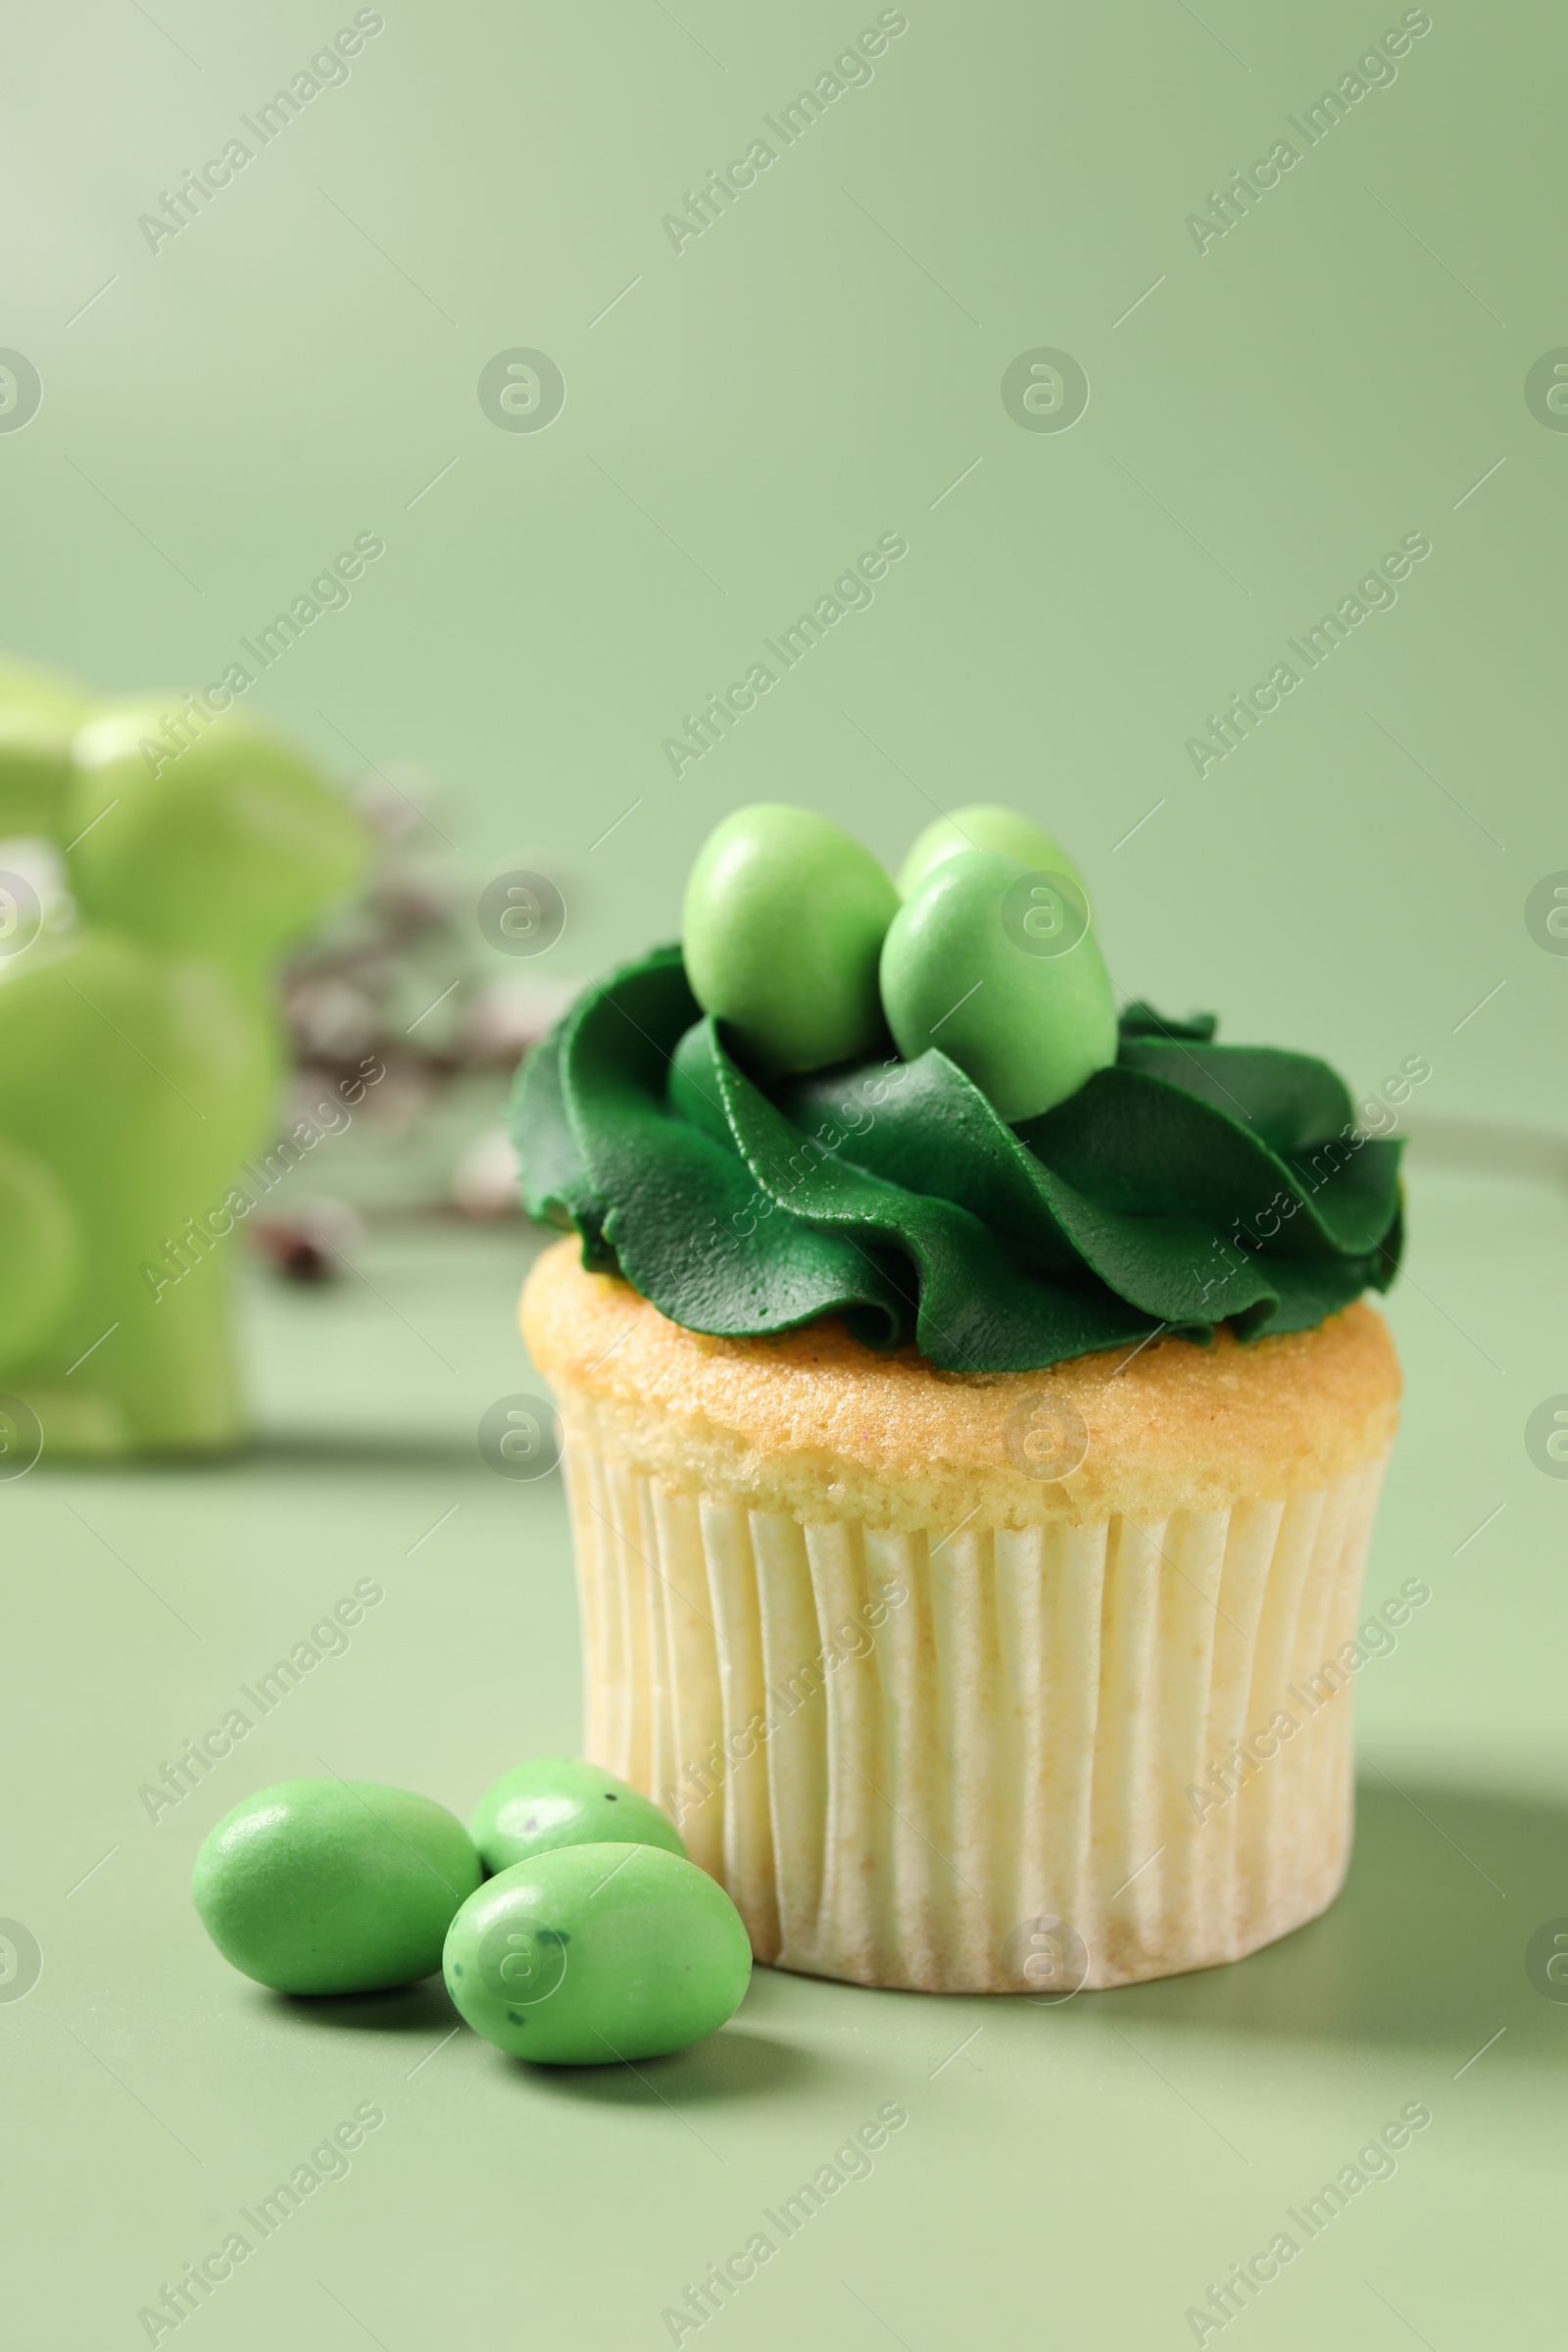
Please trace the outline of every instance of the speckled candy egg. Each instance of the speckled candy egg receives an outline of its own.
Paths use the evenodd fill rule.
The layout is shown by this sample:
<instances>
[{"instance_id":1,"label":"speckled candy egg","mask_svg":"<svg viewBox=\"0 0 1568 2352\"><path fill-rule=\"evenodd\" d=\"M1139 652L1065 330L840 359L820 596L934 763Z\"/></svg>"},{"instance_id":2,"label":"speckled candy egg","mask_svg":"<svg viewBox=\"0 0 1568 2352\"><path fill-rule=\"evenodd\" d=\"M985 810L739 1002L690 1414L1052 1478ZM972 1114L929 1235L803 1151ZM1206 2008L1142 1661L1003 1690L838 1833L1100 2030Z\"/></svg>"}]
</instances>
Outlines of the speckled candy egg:
<instances>
[{"instance_id":1,"label":"speckled candy egg","mask_svg":"<svg viewBox=\"0 0 1568 2352\"><path fill-rule=\"evenodd\" d=\"M810 810L780 805L758 805L736 811L710 835L695 862L684 899L682 946L689 982L702 1009L724 1020L756 1075L765 1078L823 1067L873 1052L885 1038L877 988L878 956L899 902L892 881L868 851L839 826Z\"/></svg>"},{"instance_id":2,"label":"speckled candy egg","mask_svg":"<svg viewBox=\"0 0 1568 2352\"><path fill-rule=\"evenodd\" d=\"M560 1847L612 1842L656 1845L685 1858L686 1847L677 1828L651 1800L602 1768L576 1758L543 1757L523 1763L498 1780L480 1800L470 1832L486 1870L496 1874L537 1853Z\"/></svg>"},{"instance_id":3,"label":"speckled candy egg","mask_svg":"<svg viewBox=\"0 0 1568 2352\"><path fill-rule=\"evenodd\" d=\"M196 1858L192 1891L197 1910L217 1948L237 1970L279 1991L308 1995L368 1991L410 1983L439 1967L444 1937L455 1913L482 1879L479 1856L459 1820L431 1799L394 1788L335 1779L288 1781L251 1795L213 1830Z\"/></svg>"},{"instance_id":4,"label":"speckled candy egg","mask_svg":"<svg viewBox=\"0 0 1568 2352\"><path fill-rule=\"evenodd\" d=\"M968 852L946 858L929 871L890 927L881 961L882 1002L901 1054L907 1060L934 1047L948 1055L980 1087L1005 1121L1017 1125L1054 1107L1117 1057L1117 1024L1111 987L1081 891L989 852Z\"/></svg>"},{"instance_id":5,"label":"speckled candy egg","mask_svg":"<svg viewBox=\"0 0 1568 2352\"><path fill-rule=\"evenodd\" d=\"M596 2064L664 2055L707 2037L731 2017L749 1984L752 1957L745 1926L726 1892L694 1864L661 1847L626 1843L558 1847L502 1871L469 1897L452 1923L442 1962L447 1989L466 2022L507 2053L546 2064Z\"/></svg>"}]
</instances>

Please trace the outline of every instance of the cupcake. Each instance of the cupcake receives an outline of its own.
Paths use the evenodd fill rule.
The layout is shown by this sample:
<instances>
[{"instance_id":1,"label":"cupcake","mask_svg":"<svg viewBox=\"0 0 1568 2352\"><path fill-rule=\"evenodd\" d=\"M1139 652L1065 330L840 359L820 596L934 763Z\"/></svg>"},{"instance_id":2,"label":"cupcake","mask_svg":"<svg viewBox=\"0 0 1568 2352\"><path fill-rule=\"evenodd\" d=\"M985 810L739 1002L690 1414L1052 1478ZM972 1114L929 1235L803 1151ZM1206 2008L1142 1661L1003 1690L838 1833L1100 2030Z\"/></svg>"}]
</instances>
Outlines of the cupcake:
<instances>
[{"instance_id":1,"label":"cupcake","mask_svg":"<svg viewBox=\"0 0 1568 2352\"><path fill-rule=\"evenodd\" d=\"M520 1072L514 1116L529 1212L571 1230L536 1261L522 1296L522 1330L562 1419L585 1639L587 1753L659 1802L740 1909L760 1961L870 1985L1054 1996L1235 1960L1323 1911L1344 1880L1351 1834L1350 1681L1362 1565L1400 1387L1387 1327L1361 1296L1392 1281L1399 1250L1397 1144L1362 1133L1339 1078L1308 1055L1217 1044L1214 1021L1115 1008L1081 875L1056 843L1009 810L963 809L920 837L895 886L857 842L808 810L760 808L721 824L693 869L680 947L660 949L585 992Z\"/></svg>"}]
</instances>

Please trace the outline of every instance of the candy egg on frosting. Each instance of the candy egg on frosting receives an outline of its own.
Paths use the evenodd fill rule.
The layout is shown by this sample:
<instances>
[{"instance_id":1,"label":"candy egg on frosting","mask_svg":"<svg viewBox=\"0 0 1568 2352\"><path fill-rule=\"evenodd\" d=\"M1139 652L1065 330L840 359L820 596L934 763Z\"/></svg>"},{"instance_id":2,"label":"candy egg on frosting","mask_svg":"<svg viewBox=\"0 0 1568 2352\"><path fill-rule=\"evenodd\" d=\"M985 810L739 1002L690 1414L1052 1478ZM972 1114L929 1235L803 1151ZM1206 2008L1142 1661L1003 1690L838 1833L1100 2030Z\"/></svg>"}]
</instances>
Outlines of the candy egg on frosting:
<instances>
[{"instance_id":1,"label":"candy egg on frosting","mask_svg":"<svg viewBox=\"0 0 1568 2352\"><path fill-rule=\"evenodd\" d=\"M696 860L685 895L682 944L688 979L702 1009L724 1020L755 1074L764 1078L825 1067L875 1051L886 1038L878 994L878 957L899 902L892 881L868 851L834 822L803 808L763 804L737 810L710 835Z\"/></svg>"},{"instance_id":2,"label":"candy egg on frosting","mask_svg":"<svg viewBox=\"0 0 1568 2352\"><path fill-rule=\"evenodd\" d=\"M882 1003L899 1051L906 1061L936 1047L966 1072L1009 1124L1019 1124L1055 1106L1117 1057L1117 1024L1111 987L1081 888L1059 868L1044 871L988 851L968 851L940 859L905 903L888 931L881 961Z\"/></svg>"},{"instance_id":3,"label":"candy egg on frosting","mask_svg":"<svg viewBox=\"0 0 1568 2352\"><path fill-rule=\"evenodd\" d=\"M901 899L907 900L927 874L945 859L976 849L1014 858L1033 871L1063 874L1082 887L1082 876L1076 864L1054 837L1015 810L998 804L966 806L934 820L916 837L901 867L897 885Z\"/></svg>"}]
</instances>

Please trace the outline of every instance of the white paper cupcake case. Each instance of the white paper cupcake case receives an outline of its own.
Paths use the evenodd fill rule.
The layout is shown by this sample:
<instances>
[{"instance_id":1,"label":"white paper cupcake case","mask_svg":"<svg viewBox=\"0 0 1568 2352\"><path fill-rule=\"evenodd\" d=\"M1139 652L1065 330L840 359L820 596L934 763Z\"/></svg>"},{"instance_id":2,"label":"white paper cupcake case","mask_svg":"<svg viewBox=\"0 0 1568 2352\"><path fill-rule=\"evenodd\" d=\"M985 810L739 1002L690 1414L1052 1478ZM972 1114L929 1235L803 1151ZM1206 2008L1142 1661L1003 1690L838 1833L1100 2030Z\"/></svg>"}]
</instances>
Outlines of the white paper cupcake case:
<instances>
[{"instance_id":1,"label":"white paper cupcake case","mask_svg":"<svg viewBox=\"0 0 1568 2352\"><path fill-rule=\"evenodd\" d=\"M949 1991L1071 1991L1179 1973L1242 1957L1319 1914L1343 1884L1351 1833L1350 1643L1383 1454L1324 1490L1143 1524L1121 1516L1095 1525L891 1534L838 1518L809 1522L684 1489L570 1437L565 1454L585 1630L588 1753L676 1816L692 1856L729 1889L763 1963L867 1984Z\"/></svg>"}]
</instances>

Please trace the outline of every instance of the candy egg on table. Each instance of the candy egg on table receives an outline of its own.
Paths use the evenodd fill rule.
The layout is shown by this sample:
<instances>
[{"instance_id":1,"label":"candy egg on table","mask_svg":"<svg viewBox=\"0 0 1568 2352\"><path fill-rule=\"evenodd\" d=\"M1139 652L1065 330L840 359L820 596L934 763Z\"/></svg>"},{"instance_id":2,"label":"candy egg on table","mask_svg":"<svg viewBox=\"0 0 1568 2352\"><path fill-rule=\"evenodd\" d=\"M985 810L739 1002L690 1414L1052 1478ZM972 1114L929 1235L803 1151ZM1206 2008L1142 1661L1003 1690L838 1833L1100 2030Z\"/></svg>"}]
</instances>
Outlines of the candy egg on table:
<instances>
[{"instance_id":1,"label":"candy egg on table","mask_svg":"<svg viewBox=\"0 0 1568 2352\"><path fill-rule=\"evenodd\" d=\"M890 926L881 960L882 1003L900 1054L908 1061L933 1047L941 1050L982 1089L1004 1121L1017 1125L1054 1107L1117 1057L1117 1023L1110 981L1089 923L1087 903L1067 878L1053 881L1010 858L981 850L947 857L928 872Z\"/></svg>"},{"instance_id":2,"label":"candy egg on table","mask_svg":"<svg viewBox=\"0 0 1568 2352\"><path fill-rule=\"evenodd\" d=\"M472 1838L487 1872L499 1873L536 1853L560 1847L611 1842L655 1845L684 1858L687 1850L677 1828L653 1801L604 1769L575 1757L542 1757L525 1762L500 1778L481 1798L471 1825Z\"/></svg>"},{"instance_id":3,"label":"candy egg on table","mask_svg":"<svg viewBox=\"0 0 1568 2352\"><path fill-rule=\"evenodd\" d=\"M214 1943L234 1968L275 1990L296 1994L365 1992L415 1982L439 1967L445 1935L457 1910L482 1880L479 1854L459 1820L426 1797L386 1786L334 1779L289 1781L255 1792L215 1827L197 1855L192 1887L195 1906Z\"/></svg>"},{"instance_id":4,"label":"candy egg on table","mask_svg":"<svg viewBox=\"0 0 1568 2352\"><path fill-rule=\"evenodd\" d=\"M659 1846L597 1843L543 1851L505 1870L468 1897L450 1927L442 1965L447 1990L466 2023L509 2054L547 2064L579 2065L644 2059L678 2051L715 2032L735 2012L751 1979L752 1955L746 1929L726 1892L699 1867Z\"/></svg>"},{"instance_id":5,"label":"candy egg on table","mask_svg":"<svg viewBox=\"0 0 1568 2352\"><path fill-rule=\"evenodd\" d=\"M1081 870L1054 837L1017 811L999 804L965 806L932 821L917 837L906 857L896 881L901 900L907 900L927 874L944 859L975 849L1014 858L1034 872L1063 874L1083 888Z\"/></svg>"},{"instance_id":6,"label":"candy egg on table","mask_svg":"<svg viewBox=\"0 0 1568 2352\"><path fill-rule=\"evenodd\" d=\"M725 1021L755 1073L763 1078L823 1067L873 1052L886 1038L877 990L878 956L899 902L892 881L868 850L829 819L802 808L763 804L737 810L709 836L694 864L684 899L682 944L688 979L702 1009Z\"/></svg>"}]
</instances>

